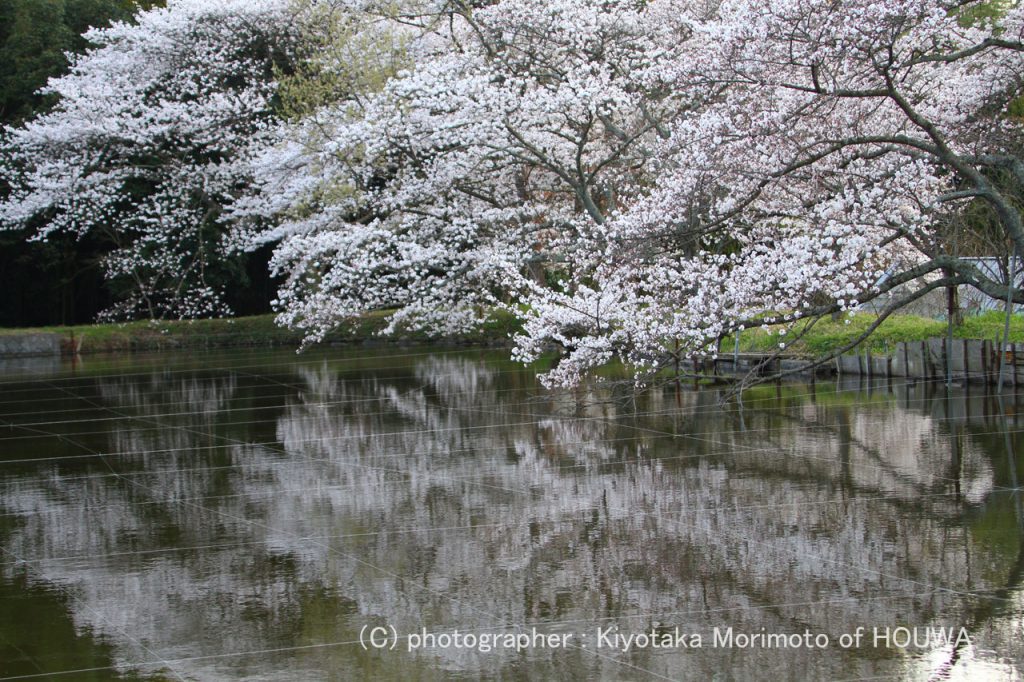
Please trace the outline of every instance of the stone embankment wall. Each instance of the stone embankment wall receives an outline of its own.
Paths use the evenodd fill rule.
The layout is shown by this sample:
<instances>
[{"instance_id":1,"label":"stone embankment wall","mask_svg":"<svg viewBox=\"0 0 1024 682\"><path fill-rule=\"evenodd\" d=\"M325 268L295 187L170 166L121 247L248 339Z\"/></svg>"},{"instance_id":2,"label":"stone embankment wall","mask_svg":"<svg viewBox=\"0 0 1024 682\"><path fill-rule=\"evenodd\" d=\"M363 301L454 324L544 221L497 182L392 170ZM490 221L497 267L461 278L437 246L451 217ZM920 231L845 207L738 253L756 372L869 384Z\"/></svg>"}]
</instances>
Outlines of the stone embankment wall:
<instances>
[{"instance_id":1,"label":"stone embankment wall","mask_svg":"<svg viewBox=\"0 0 1024 682\"><path fill-rule=\"evenodd\" d=\"M49 333L39 333L35 334L20 334L0 335L0 358L60 355L61 349L60 335Z\"/></svg>"}]
</instances>

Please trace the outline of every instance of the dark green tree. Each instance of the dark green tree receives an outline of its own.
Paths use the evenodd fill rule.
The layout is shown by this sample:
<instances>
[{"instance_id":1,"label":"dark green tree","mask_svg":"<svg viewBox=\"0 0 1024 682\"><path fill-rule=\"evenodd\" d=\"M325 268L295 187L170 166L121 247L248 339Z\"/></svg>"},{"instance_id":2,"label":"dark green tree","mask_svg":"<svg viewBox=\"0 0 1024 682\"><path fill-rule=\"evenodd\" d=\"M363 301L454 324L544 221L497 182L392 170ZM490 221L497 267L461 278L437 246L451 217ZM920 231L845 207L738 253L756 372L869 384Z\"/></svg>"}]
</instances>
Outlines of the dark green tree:
<instances>
[{"instance_id":1,"label":"dark green tree","mask_svg":"<svg viewBox=\"0 0 1024 682\"><path fill-rule=\"evenodd\" d=\"M116 21L130 21L138 10L164 4L162 0L0 0L0 126L17 125L54 106L55 97L37 94L49 79L65 74L69 66L67 53L83 53L89 44L83 35L89 28L107 26ZM26 241L27 231L0 231L0 289L6 293L0 300L0 326L31 325L84 322L92 319L97 310L109 305L110 295L105 289L98 260L103 248L93 240L76 240L65 236L47 243ZM6 194L7 188L0 185L0 196Z\"/></svg>"}]
</instances>

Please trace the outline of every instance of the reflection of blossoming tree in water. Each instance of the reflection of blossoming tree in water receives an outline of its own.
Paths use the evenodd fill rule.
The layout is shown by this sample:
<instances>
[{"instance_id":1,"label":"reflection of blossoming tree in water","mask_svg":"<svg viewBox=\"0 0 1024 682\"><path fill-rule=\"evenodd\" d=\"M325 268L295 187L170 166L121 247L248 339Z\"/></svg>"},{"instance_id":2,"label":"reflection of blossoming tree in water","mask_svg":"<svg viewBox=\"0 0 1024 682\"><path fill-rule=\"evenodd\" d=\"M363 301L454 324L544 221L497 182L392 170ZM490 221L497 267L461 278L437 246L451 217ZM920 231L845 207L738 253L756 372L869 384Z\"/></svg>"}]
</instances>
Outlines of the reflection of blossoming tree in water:
<instances>
[{"instance_id":1,"label":"reflection of blossoming tree in water","mask_svg":"<svg viewBox=\"0 0 1024 682\"><path fill-rule=\"evenodd\" d=\"M63 477L58 489L9 478L4 485L4 506L24 520L8 544L23 556L51 557L38 567L47 580L73 587L75 620L116 638L111 622L165 649L191 627L228 627L232 638L199 645L208 654L268 648L304 609L310 591L344 601L345 618L468 630L522 623L610 621L640 631L656 620L696 632L731 623L778 632L794 625L837 634L865 623L898 624L957 617L964 599L960 592L1003 588L1011 561L966 528L940 447L907 461L901 452L921 452L921 440L949 443L929 414L884 403L867 409L812 404L747 411L745 432L734 432L712 395L700 392L640 407L637 415L582 412L532 399L499 369L458 357L438 356L378 372L304 363L287 379L159 373L131 381L98 381L102 403L125 416L110 424L109 469L97 464L81 477ZM994 474L980 444L969 437L962 442L963 485L973 506L991 495ZM443 666L471 672L480 663L466 652L437 652ZM193 397L206 415L176 415L164 403ZM513 666L511 653L491 652L487 666ZM169 551L161 539L170 536L199 550ZM272 626L243 626L255 608ZM685 665L721 666L726 662L711 655ZM174 460L144 453L167 448L179 453ZM125 605L124 571L136 575ZM89 562L55 560L82 555L100 558ZM139 654L121 643L124 662ZM259 426L272 416L274 430Z\"/></svg>"}]
</instances>

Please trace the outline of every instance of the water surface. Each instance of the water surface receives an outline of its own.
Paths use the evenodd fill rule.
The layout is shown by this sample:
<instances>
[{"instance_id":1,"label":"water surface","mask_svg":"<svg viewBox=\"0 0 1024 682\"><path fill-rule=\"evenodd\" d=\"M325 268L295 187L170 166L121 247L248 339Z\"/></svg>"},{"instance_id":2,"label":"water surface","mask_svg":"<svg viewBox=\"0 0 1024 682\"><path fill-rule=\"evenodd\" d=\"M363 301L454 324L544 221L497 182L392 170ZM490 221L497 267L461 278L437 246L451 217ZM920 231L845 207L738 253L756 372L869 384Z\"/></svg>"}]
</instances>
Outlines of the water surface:
<instances>
[{"instance_id":1,"label":"water surface","mask_svg":"<svg viewBox=\"0 0 1024 682\"><path fill-rule=\"evenodd\" d=\"M720 405L721 389L668 386L639 394L603 384L560 393L539 389L533 370L509 363L502 351L412 349L322 350L299 356L288 350L81 359L74 366L4 365L0 389L0 678L248 680L383 679L1020 679L1024 663L1024 509L1020 498L1022 397L915 384L825 383L760 387L745 394L742 410Z\"/></svg>"}]
</instances>

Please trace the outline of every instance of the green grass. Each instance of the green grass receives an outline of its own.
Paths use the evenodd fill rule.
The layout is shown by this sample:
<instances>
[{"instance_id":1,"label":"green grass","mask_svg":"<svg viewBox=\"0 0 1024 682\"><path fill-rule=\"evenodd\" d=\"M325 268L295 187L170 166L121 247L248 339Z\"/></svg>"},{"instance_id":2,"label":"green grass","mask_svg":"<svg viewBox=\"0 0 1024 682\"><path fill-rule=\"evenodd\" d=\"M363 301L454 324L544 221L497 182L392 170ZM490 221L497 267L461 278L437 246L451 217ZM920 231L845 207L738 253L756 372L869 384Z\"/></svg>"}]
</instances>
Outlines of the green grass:
<instances>
[{"instance_id":1,"label":"green grass","mask_svg":"<svg viewBox=\"0 0 1024 682\"><path fill-rule=\"evenodd\" d=\"M834 320L826 317L812 324L806 334L799 336L810 322L798 322L786 333L769 333L759 328L742 332L740 339L741 350L745 352L766 352L778 350L780 343L786 343L786 352L799 355L818 356L835 351L857 338L878 318L874 314L859 313ZM882 353L894 348L897 343L945 336L948 327L944 321L910 315L893 315L886 319L865 342L865 347L873 352ZM1002 338L1005 314L997 311L965 319L962 325L954 328L954 336L958 338L987 339ZM1011 318L1010 341L1024 342L1024 315L1017 314ZM731 352L734 347L732 338L723 341L722 348L723 353Z\"/></svg>"},{"instance_id":2,"label":"green grass","mask_svg":"<svg viewBox=\"0 0 1024 682\"><path fill-rule=\"evenodd\" d=\"M139 351L200 348L298 346L304 337L301 332L279 327L271 314L260 316L225 319L151 322L147 321L67 327L57 326L32 329L0 329L0 334L14 334L48 332L59 334L66 350L76 347L82 352ZM787 355L819 356L833 351L852 341L876 319L875 315L860 313L833 321L829 317L815 322L802 338L797 334L810 323L800 322L787 331L778 328L771 334L759 328L744 331L741 335L741 350L745 352L772 352L785 342ZM510 335L520 329L517 321L508 312L496 311L479 331L450 338L437 338L422 332L404 332L388 338L379 334L386 324L389 311L379 311L362 316L328 335L325 343L405 342L424 343L439 342L476 345L507 345ZM872 352L882 353L894 348L897 343L945 336L946 322L909 315L894 315L885 320L865 344ZM997 339L1002 337L1004 315L998 311L965 319L953 332L957 338ZM1024 342L1024 314L1012 317L1011 341ZM723 340L722 353L731 353L734 347L732 338Z\"/></svg>"},{"instance_id":3,"label":"green grass","mask_svg":"<svg viewBox=\"0 0 1024 682\"><path fill-rule=\"evenodd\" d=\"M207 348L297 346L302 342L303 332L280 327L274 321L274 315L235 318L177 321L149 321L73 326L55 326L27 329L0 329L0 334L56 333L61 336L62 346L67 352L76 347L82 353ZM442 341L448 343L479 345L495 345L507 343L511 333L518 329L516 321L507 313L495 312L484 326L476 332L448 338L436 338L422 332L399 333L393 336L382 336L378 333L385 327L390 311L381 311L367 314L341 327L327 336L324 343L407 342L427 342Z\"/></svg>"}]
</instances>

